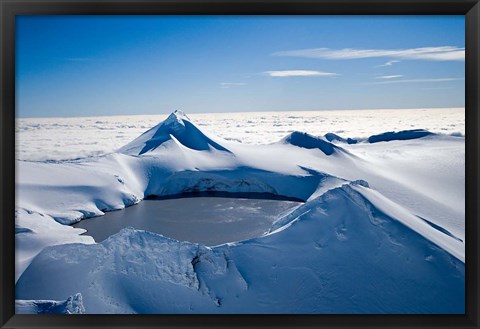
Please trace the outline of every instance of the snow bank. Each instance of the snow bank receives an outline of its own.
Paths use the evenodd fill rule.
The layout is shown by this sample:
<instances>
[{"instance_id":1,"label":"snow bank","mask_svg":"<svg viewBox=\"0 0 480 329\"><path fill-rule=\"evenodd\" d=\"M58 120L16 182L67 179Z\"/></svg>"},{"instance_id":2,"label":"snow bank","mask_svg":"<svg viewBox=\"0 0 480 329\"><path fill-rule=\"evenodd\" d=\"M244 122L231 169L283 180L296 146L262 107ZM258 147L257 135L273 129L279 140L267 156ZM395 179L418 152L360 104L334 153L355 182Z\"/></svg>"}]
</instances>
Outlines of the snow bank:
<instances>
[{"instance_id":1,"label":"snow bank","mask_svg":"<svg viewBox=\"0 0 480 329\"><path fill-rule=\"evenodd\" d=\"M80 161L56 162L37 162L17 161L16 166L17 174L16 189L17 197L16 207L22 209L48 215L63 224L70 224L78 221L83 218L103 215L104 211L120 209L138 202L143 196L138 181L127 164L122 164L129 161L126 156L119 154L114 154L108 156Z\"/></svg>"},{"instance_id":2,"label":"snow bank","mask_svg":"<svg viewBox=\"0 0 480 329\"><path fill-rule=\"evenodd\" d=\"M15 232L15 255L16 261L15 280L17 280L36 255L47 246L58 245L77 242L87 244L92 244L95 242L93 238L85 235L80 235L86 230L74 228L70 226L60 224L51 217L47 215L24 210L25 209L17 209L15 215Z\"/></svg>"}]
</instances>

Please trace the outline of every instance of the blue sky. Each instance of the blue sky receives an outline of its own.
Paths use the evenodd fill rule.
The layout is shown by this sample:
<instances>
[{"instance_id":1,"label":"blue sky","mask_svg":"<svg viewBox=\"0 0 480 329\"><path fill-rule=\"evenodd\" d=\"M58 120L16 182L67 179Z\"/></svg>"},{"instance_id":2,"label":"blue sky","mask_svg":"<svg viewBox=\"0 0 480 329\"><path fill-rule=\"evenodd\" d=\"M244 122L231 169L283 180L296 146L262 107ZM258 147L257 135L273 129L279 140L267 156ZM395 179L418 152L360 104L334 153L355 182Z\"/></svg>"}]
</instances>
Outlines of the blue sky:
<instances>
[{"instance_id":1,"label":"blue sky","mask_svg":"<svg viewBox=\"0 0 480 329\"><path fill-rule=\"evenodd\" d=\"M16 21L16 117L50 117L169 113L176 109L191 113L251 111L448 107L464 107L464 46L464 16L20 16Z\"/></svg>"}]
</instances>

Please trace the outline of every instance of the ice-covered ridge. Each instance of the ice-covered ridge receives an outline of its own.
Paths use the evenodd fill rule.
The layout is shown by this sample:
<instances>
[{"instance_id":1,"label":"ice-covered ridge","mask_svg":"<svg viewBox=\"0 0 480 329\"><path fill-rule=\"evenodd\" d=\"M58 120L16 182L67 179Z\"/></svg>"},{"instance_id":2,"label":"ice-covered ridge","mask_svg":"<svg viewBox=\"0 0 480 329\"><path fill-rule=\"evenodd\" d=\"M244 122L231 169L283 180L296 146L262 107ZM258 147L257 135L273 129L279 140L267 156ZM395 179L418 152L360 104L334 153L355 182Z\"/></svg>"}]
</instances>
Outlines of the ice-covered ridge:
<instances>
[{"instance_id":1,"label":"ice-covered ridge","mask_svg":"<svg viewBox=\"0 0 480 329\"><path fill-rule=\"evenodd\" d=\"M370 136L368 139L369 144L370 143L385 142L397 140L409 140L421 138L432 135L434 134L424 129L414 129L412 130L407 130L395 132L387 132L377 135Z\"/></svg>"},{"instance_id":2,"label":"ice-covered ridge","mask_svg":"<svg viewBox=\"0 0 480 329\"><path fill-rule=\"evenodd\" d=\"M343 150L341 148L320 137L317 137L304 132L294 131L283 139L282 140L283 143L288 144L299 147L309 149L318 149L327 155L331 155L339 150Z\"/></svg>"},{"instance_id":3,"label":"ice-covered ridge","mask_svg":"<svg viewBox=\"0 0 480 329\"><path fill-rule=\"evenodd\" d=\"M424 129L412 129L410 130L393 131L385 132L380 134L372 135L365 139L359 138L345 138L337 134L333 133L329 133L325 134L324 138L330 142L336 142L350 144L356 144L359 142L364 142L373 143L394 141L411 140L422 138L428 136L432 136L436 134ZM452 136L460 136L457 134L452 134Z\"/></svg>"},{"instance_id":4,"label":"ice-covered ridge","mask_svg":"<svg viewBox=\"0 0 480 329\"><path fill-rule=\"evenodd\" d=\"M356 144L358 142L357 140L352 138L348 138L346 139L334 133L328 133L324 135L325 139L326 139L330 142L334 142L336 141L344 143L352 144Z\"/></svg>"}]
</instances>

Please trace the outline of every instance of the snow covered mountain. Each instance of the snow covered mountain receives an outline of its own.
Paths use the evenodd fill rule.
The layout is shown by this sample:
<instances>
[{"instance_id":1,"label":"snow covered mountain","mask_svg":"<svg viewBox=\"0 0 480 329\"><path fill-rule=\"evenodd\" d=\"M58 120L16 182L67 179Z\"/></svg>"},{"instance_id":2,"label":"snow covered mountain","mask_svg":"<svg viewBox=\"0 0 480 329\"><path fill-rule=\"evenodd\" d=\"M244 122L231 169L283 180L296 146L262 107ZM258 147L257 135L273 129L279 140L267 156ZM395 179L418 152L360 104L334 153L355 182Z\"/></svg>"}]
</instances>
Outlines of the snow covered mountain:
<instances>
[{"instance_id":1,"label":"snow covered mountain","mask_svg":"<svg viewBox=\"0 0 480 329\"><path fill-rule=\"evenodd\" d=\"M150 129L127 145L117 150L121 153L132 155L141 155L147 152L151 152L166 142L173 142L178 143L190 149L199 151L208 150L211 148L222 151L229 152L228 150L208 137L194 125L182 111L174 111L167 119L156 126Z\"/></svg>"},{"instance_id":2,"label":"snow covered mountain","mask_svg":"<svg viewBox=\"0 0 480 329\"><path fill-rule=\"evenodd\" d=\"M61 300L81 292L86 313L464 313L464 138L438 135L419 130L378 135L363 142L354 143L332 135L327 139L298 132L292 133L277 143L262 145L246 145L205 135L185 114L178 111L111 155L74 161L53 162L18 162L16 227L17 255L17 300ZM82 230L66 225L140 202L148 196L161 196L203 191L268 193L306 201L292 213L280 217L267 234L248 240L211 247L174 240L154 233L127 228L98 244Z\"/></svg>"}]
</instances>

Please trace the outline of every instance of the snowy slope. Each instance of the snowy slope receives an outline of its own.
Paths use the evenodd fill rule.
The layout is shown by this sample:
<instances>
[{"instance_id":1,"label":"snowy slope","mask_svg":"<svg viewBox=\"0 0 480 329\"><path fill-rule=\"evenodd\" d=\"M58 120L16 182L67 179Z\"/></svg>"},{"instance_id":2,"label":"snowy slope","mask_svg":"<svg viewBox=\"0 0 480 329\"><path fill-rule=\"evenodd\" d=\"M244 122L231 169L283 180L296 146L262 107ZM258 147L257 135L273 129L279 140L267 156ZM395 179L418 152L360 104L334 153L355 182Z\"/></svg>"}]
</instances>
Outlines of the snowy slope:
<instances>
[{"instance_id":1,"label":"snowy slope","mask_svg":"<svg viewBox=\"0 0 480 329\"><path fill-rule=\"evenodd\" d=\"M381 142L373 144L361 143L350 145L349 151L360 159L356 166L361 173L356 173L354 168L350 173L341 172L344 178L355 179L360 175L374 189L410 210L414 214L432 221L451 232L465 241L465 139L461 137L434 135L413 140Z\"/></svg>"},{"instance_id":2,"label":"snowy slope","mask_svg":"<svg viewBox=\"0 0 480 329\"><path fill-rule=\"evenodd\" d=\"M385 135L354 144L340 138L326 139L299 132L293 132L277 143L262 145L246 145L206 135L182 112L174 112L168 118L113 154L74 161L50 162L18 161L17 198L17 298L27 300L57 300L81 292L87 313L253 313L462 313L464 305L464 138L413 132L403 132ZM165 196L198 191L263 192L307 201L291 214L278 220L267 236L210 248L196 244L178 241L147 232L126 229L97 245L89 236L79 236L83 231L64 225L137 203L148 196ZM68 281L59 284L60 277L70 277Z\"/></svg>"},{"instance_id":3,"label":"snowy slope","mask_svg":"<svg viewBox=\"0 0 480 329\"><path fill-rule=\"evenodd\" d=\"M357 191L358 186L347 184L326 193L298 209L285 224L266 236L238 243L219 246L212 249L196 244L181 242L148 232L126 229L99 244L92 245L74 244L48 248L38 256L17 283L17 297L34 299L45 295L55 299L68 292L82 291L86 313L351 313L464 313L464 268L463 263L403 224L382 212Z\"/></svg>"}]
</instances>

